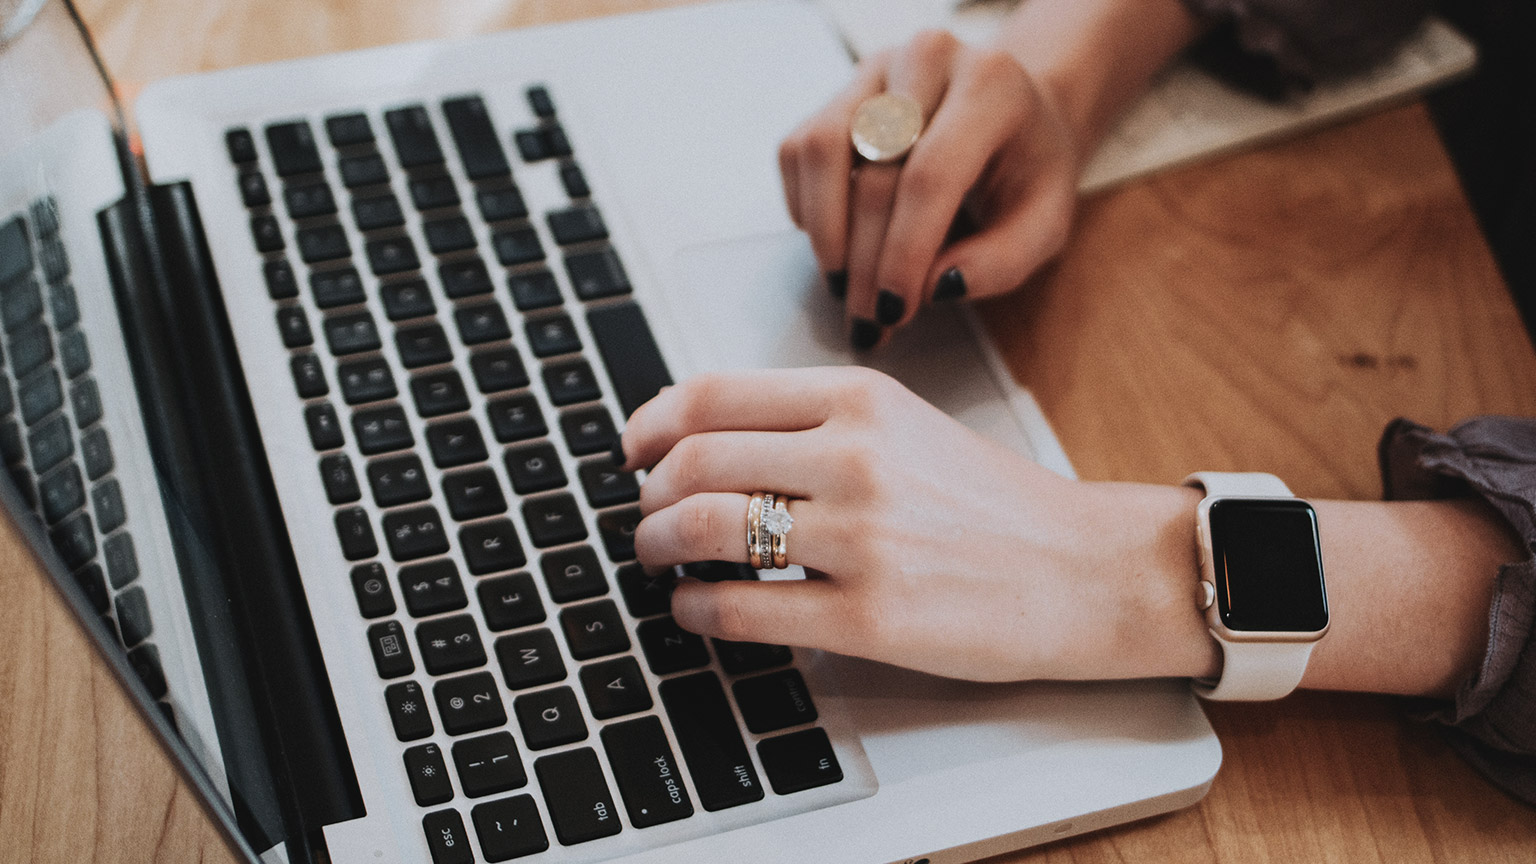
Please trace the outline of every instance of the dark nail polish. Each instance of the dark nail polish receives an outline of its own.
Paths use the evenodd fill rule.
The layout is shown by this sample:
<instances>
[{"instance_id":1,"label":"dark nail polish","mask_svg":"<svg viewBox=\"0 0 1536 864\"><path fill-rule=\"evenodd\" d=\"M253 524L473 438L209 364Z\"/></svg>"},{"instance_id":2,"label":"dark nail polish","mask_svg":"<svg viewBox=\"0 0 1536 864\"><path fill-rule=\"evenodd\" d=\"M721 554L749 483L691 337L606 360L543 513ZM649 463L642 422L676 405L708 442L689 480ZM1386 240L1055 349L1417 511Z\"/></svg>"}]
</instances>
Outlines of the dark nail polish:
<instances>
[{"instance_id":1,"label":"dark nail polish","mask_svg":"<svg viewBox=\"0 0 1536 864\"><path fill-rule=\"evenodd\" d=\"M834 297L840 300L846 297L848 285L848 275L846 271L834 271L826 274L825 277L828 290Z\"/></svg>"},{"instance_id":2,"label":"dark nail polish","mask_svg":"<svg viewBox=\"0 0 1536 864\"><path fill-rule=\"evenodd\" d=\"M946 301L959 299L967 294L967 289L964 278L958 268L950 268L938 280L933 297L935 301Z\"/></svg>"},{"instance_id":3,"label":"dark nail polish","mask_svg":"<svg viewBox=\"0 0 1536 864\"><path fill-rule=\"evenodd\" d=\"M627 458L623 448L622 439L617 439L611 452L611 456L613 463L616 467L623 467L627 461Z\"/></svg>"},{"instance_id":4,"label":"dark nail polish","mask_svg":"<svg viewBox=\"0 0 1536 864\"><path fill-rule=\"evenodd\" d=\"M880 324L890 326L899 322L904 315L906 304L902 297L889 291L882 290L877 294L876 317Z\"/></svg>"},{"instance_id":5,"label":"dark nail polish","mask_svg":"<svg viewBox=\"0 0 1536 864\"><path fill-rule=\"evenodd\" d=\"M851 344L855 351L866 351L874 347L879 341L883 332L883 328L875 322L867 319L855 318L852 323L851 332Z\"/></svg>"}]
</instances>

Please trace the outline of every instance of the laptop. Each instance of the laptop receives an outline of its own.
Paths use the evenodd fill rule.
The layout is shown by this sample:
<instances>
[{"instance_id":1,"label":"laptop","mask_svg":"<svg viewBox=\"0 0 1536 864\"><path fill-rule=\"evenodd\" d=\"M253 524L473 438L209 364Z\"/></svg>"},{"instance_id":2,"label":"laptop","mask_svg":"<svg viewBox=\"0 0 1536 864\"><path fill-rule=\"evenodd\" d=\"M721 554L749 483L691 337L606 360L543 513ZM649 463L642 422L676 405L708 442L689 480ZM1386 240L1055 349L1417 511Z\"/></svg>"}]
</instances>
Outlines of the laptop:
<instances>
[{"instance_id":1,"label":"laptop","mask_svg":"<svg viewBox=\"0 0 1536 864\"><path fill-rule=\"evenodd\" d=\"M789 0L725 2L443 42L405 45L156 82L132 106L139 151L73 7L59 0L0 3L0 186L0 492L6 511L236 852L247 862L963 862L1190 805L1206 792L1221 748L1182 681L975 685L783 645L723 643L682 631L668 615L669 576L649 577L632 561L638 478L616 470L607 455L627 415L665 384L714 368L853 363L806 244L786 219L773 156L779 139L847 80L852 65L836 34L810 5ZM1071 470L1039 412L967 312L933 310L871 360L975 429L1066 474ZM703 561L682 570L705 579L759 579L749 567Z\"/></svg>"}]
</instances>

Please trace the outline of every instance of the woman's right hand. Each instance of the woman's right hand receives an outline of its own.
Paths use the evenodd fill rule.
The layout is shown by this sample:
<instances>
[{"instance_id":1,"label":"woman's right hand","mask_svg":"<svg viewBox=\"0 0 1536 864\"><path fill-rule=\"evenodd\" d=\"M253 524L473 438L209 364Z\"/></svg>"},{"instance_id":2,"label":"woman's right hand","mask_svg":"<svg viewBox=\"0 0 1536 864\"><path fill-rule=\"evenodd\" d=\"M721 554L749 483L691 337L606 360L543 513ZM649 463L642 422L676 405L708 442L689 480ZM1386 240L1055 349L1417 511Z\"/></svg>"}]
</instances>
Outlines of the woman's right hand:
<instances>
[{"instance_id":1,"label":"woman's right hand","mask_svg":"<svg viewBox=\"0 0 1536 864\"><path fill-rule=\"evenodd\" d=\"M833 293L844 294L853 347L868 350L883 338L885 328L906 323L927 302L1001 294L1017 287L1062 247L1071 223L1081 148L1066 116L1050 94L1007 51L969 47L944 31L923 32L904 48L880 54L864 62L849 87L782 142L780 163L789 211L796 224L807 233ZM921 105L928 123L904 162L876 164L857 159L850 146L850 127L860 103L884 91L906 95Z\"/></svg>"}]
</instances>

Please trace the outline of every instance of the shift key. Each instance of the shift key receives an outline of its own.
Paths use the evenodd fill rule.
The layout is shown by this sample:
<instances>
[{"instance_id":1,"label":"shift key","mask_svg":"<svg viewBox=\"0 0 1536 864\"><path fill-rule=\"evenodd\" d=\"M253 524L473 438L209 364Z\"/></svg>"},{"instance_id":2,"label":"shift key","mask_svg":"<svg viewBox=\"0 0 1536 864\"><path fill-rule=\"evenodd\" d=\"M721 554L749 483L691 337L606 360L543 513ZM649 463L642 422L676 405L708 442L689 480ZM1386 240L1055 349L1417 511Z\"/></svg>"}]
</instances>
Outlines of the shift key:
<instances>
[{"instance_id":1,"label":"shift key","mask_svg":"<svg viewBox=\"0 0 1536 864\"><path fill-rule=\"evenodd\" d=\"M764 798L764 792L718 678L710 671L665 681L660 686L660 693L702 805L706 810L715 811L756 801Z\"/></svg>"}]
</instances>

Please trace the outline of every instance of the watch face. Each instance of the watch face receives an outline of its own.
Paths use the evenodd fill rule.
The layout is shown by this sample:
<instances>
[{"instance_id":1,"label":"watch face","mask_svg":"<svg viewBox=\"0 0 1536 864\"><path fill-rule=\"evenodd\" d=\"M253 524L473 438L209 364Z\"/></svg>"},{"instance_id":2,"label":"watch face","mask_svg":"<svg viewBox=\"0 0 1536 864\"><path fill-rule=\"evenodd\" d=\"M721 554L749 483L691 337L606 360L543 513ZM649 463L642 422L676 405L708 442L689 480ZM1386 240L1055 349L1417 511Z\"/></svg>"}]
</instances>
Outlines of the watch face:
<instances>
[{"instance_id":1,"label":"watch face","mask_svg":"<svg viewBox=\"0 0 1536 864\"><path fill-rule=\"evenodd\" d=\"M1314 509L1302 500L1259 500L1235 498L1213 500L1208 511L1218 609L1223 624L1232 631L1315 632L1325 628L1329 619Z\"/></svg>"}]
</instances>

